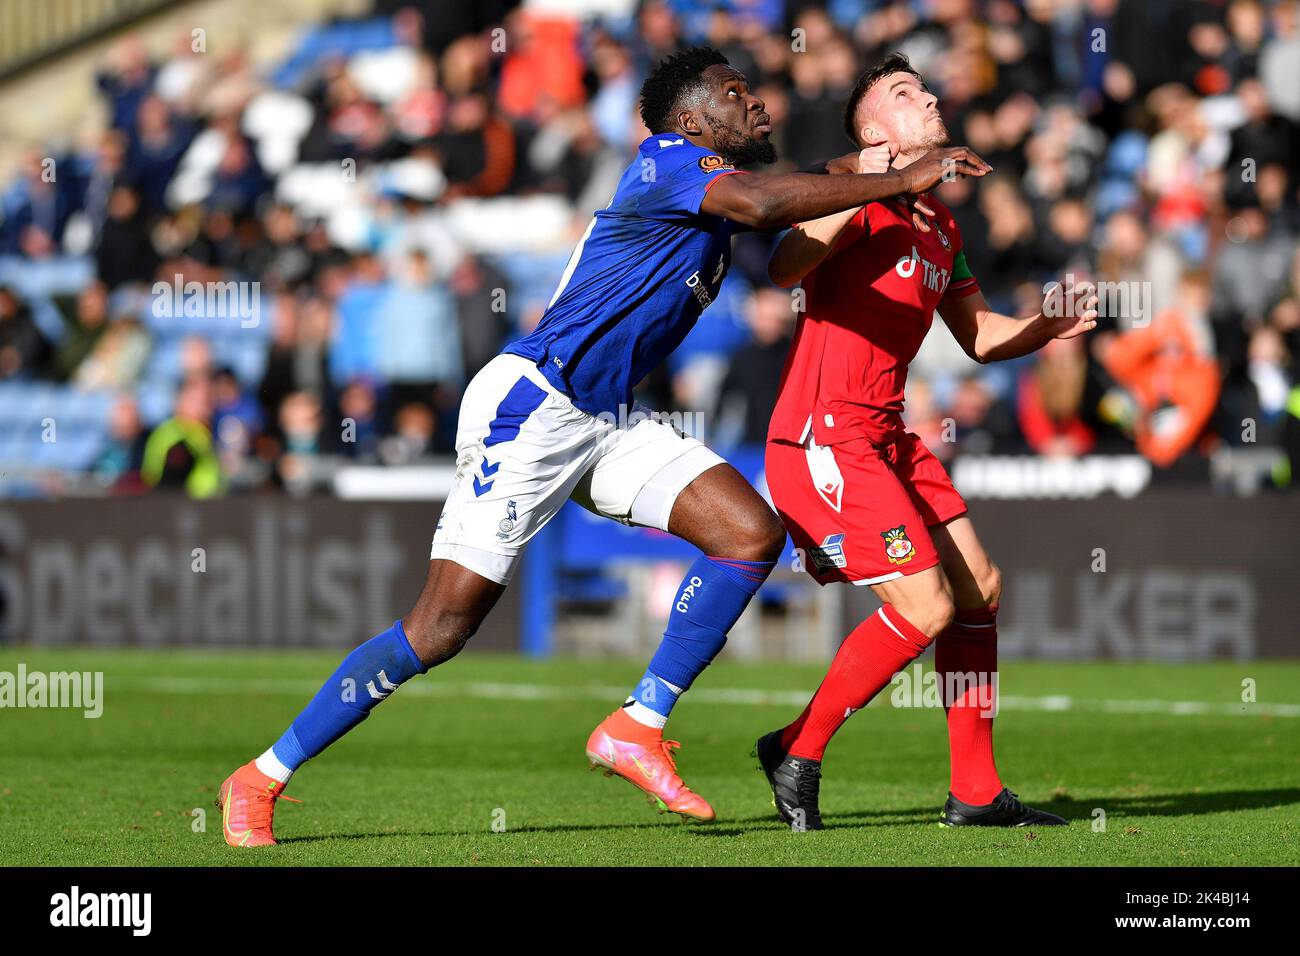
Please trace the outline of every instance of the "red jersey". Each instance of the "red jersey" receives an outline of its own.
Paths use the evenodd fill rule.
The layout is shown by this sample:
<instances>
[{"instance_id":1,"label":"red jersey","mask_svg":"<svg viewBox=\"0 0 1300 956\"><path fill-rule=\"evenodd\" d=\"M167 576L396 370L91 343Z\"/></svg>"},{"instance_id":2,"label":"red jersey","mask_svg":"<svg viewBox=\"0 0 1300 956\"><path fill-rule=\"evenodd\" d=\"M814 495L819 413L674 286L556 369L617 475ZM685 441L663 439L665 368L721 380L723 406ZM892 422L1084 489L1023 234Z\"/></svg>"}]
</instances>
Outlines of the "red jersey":
<instances>
[{"instance_id":1,"label":"red jersey","mask_svg":"<svg viewBox=\"0 0 1300 956\"><path fill-rule=\"evenodd\" d=\"M960 233L950 211L931 197L926 202L937 212L929 233L920 233L913 225L910 210L897 197L865 205L844 228L827 258L802 280L806 304L782 376L777 403L769 427L768 440L804 443L810 428L816 444L828 446L863 437L876 444L888 444L903 433L902 412L907 371L931 325L936 307L945 294L970 295L979 289L965 264Z\"/></svg>"}]
</instances>

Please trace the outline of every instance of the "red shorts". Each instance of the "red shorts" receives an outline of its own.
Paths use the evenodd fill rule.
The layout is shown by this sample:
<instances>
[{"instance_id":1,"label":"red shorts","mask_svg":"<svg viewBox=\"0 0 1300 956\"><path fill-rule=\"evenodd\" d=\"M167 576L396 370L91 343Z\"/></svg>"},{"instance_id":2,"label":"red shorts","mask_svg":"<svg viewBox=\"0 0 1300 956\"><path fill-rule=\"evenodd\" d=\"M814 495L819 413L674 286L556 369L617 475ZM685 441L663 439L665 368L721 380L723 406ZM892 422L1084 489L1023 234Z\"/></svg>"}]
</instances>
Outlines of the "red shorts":
<instances>
[{"instance_id":1,"label":"red shorts","mask_svg":"<svg viewBox=\"0 0 1300 956\"><path fill-rule=\"evenodd\" d=\"M862 438L831 446L817 446L810 437L804 446L774 440L766 445L766 479L774 505L797 547L804 552L804 567L821 584L837 581L874 585L933 567L940 562L928 528L966 513L967 507L941 463L913 433L906 432L890 445L879 447Z\"/></svg>"}]
</instances>

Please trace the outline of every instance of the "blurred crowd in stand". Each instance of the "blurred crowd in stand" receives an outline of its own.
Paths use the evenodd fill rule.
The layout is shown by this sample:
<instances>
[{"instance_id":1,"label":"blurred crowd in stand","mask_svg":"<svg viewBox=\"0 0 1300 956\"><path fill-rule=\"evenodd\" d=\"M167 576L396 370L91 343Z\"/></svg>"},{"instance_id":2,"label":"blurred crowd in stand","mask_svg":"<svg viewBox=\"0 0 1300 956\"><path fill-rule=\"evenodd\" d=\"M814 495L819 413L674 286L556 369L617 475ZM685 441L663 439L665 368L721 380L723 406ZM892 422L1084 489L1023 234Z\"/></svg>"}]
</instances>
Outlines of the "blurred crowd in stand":
<instances>
[{"instance_id":1,"label":"blurred crowd in stand","mask_svg":"<svg viewBox=\"0 0 1300 956\"><path fill-rule=\"evenodd\" d=\"M969 264L994 308L1026 316L1039 310L1045 283L1066 277L1104 283L1101 328L1014 362L976 367L939 327L912 366L907 422L942 456L1143 454L1160 480L1208 482L1214 455L1259 451L1264 487L1289 487L1300 449L1300 5L1291 0L1155 3L1138 0L650 0L599 4L602 15L568 16L499 0L376 0L368 17L305 25L289 57L252 63L238 39L211 31L201 52L187 30L164 56L134 37L116 45L97 73L104 124L90 140L32 144L0 189L0 463L84 475L119 491L178 486L199 497L273 487L304 491L324 487L340 462L412 463L451 453L462 388L502 345L535 326L592 211L603 207L645 132L637 113L638 86L653 64L682 44L710 43L748 76L774 118L781 169L804 169L849 151L841 109L859 71L892 50L906 53L936 94L954 141L975 148L996 170L982 181L955 180L937 191L958 219ZM741 234L723 292L670 361L641 384L639 397L654 408L701 411L708 439L723 451L762 442L795 321L790 293L770 286L765 269L776 235ZM31 448L45 412L62 429L52 448Z\"/></svg>"}]
</instances>

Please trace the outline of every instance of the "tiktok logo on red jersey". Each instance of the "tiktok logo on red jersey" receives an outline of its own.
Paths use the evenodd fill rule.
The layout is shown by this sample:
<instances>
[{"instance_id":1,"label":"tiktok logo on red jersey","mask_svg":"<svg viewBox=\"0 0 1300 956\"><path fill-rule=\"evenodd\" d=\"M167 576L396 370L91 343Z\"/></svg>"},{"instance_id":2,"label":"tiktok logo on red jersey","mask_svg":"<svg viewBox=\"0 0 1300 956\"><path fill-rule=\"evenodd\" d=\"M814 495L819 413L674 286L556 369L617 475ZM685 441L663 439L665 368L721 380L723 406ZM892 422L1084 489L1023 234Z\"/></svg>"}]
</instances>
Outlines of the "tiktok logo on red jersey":
<instances>
[{"instance_id":1,"label":"tiktok logo on red jersey","mask_svg":"<svg viewBox=\"0 0 1300 956\"><path fill-rule=\"evenodd\" d=\"M915 274L918 262L923 266L922 281L925 287L942 295L946 288L951 276L950 270L942 268L921 257L913 244L910 255L900 257L896 262L895 271L902 278L910 278Z\"/></svg>"}]
</instances>

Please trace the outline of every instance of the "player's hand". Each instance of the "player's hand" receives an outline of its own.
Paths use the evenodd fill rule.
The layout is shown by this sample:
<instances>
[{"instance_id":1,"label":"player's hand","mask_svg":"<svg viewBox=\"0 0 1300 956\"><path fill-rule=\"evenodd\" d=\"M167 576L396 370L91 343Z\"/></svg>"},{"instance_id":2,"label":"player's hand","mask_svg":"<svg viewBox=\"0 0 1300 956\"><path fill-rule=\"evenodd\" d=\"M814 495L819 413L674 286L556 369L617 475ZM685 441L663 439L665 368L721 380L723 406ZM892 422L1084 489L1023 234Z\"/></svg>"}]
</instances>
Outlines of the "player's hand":
<instances>
[{"instance_id":1,"label":"player's hand","mask_svg":"<svg viewBox=\"0 0 1300 956\"><path fill-rule=\"evenodd\" d=\"M884 141L869 144L856 154L846 154L827 163L827 171L833 173L883 174L889 170L897 153L897 146ZM914 227L920 232L926 233L931 232L927 217L935 217L935 212L921 197L913 195L906 198L912 217Z\"/></svg>"},{"instance_id":2,"label":"player's hand","mask_svg":"<svg viewBox=\"0 0 1300 956\"><path fill-rule=\"evenodd\" d=\"M934 210L928 205L923 197L915 195L910 195L905 198L911 212L914 227L920 232L927 233L931 231L927 217L932 218L936 216Z\"/></svg>"},{"instance_id":3,"label":"player's hand","mask_svg":"<svg viewBox=\"0 0 1300 956\"><path fill-rule=\"evenodd\" d=\"M826 162L825 167L827 172L831 174L857 173L858 153L854 152L843 155Z\"/></svg>"},{"instance_id":4,"label":"player's hand","mask_svg":"<svg viewBox=\"0 0 1300 956\"><path fill-rule=\"evenodd\" d=\"M887 172L897 152L884 141L877 143L873 143L855 153L849 153L826 162L826 171L831 174L881 174Z\"/></svg>"},{"instance_id":5,"label":"player's hand","mask_svg":"<svg viewBox=\"0 0 1300 956\"><path fill-rule=\"evenodd\" d=\"M982 176L992 171L991 167L972 150L967 147L951 147L932 150L900 171L906 184L906 192L914 194L927 191L943 181L951 181L959 175Z\"/></svg>"},{"instance_id":6,"label":"player's hand","mask_svg":"<svg viewBox=\"0 0 1300 956\"><path fill-rule=\"evenodd\" d=\"M887 143L882 142L868 145L857 154L857 167L854 171L860 174L883 174L889 169L893 159L892 150Z\"/></svg>"},{"instance_id":7,"label":"player's hand","mask_svg":"<svg viewBox=\"0 0 1300 956\"><path fill-rule=\"evenodd\" d=\"M1060 283L1054 283L1047 291L1044 297L1042 314L1054 338L1069 339L1086 333L1097 327L1098 313L1098 299L1095 286L1087 281L1066 288Z\"/></svg>"}]
</instances>

